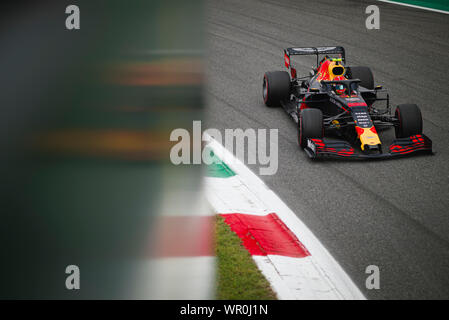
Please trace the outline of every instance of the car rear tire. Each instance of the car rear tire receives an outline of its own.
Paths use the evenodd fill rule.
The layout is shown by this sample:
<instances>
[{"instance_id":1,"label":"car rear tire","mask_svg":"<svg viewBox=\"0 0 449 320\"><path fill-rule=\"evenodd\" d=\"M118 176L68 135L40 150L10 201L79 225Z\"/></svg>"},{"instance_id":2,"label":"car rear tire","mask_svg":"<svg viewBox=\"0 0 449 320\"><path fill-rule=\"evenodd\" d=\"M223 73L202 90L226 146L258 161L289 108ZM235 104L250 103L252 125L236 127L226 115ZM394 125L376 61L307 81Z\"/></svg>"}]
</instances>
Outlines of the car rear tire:
<instances>
[{"instance_id":1,"label":"car rear tire","mask_svg":"<svg viewBox=\"0 0 449 320\"><path fill-rule=\"evenodd\" d=\"M299 145L303 148L307 146L307 139L312 138L317 138L322 139L324 135L323 121L323 117L321 109L308 108L301 110L298 123L298 141Z\"/></svg>"},{"instance_id":2,"label":"car rear tire","mask_svg":"<svg viewBox=\"0 0 449 320\"><path fill-rule=\"evenodd\" d=\"M281 101L289 99L291 83L289 74L284 71L274 71L272 72L268 72L264 74L263 85L263 97L265 105L269 107L278 107Z\"/></svg>"},{"instance_id":3,"label":"car rear tire","mask_svg":"<svg viewBox=\"0 0 449 320\"><path fill-rule=\"evenodd\" d=\"M409 137L415 135L422 134L422 126L423 128L422 120L422 116L421 112L419 108L416 104L402 104L397 107L395 112L395 116L398 120L398 124L395 127L396 134L396 138L402 138Z\"/></svg>"},{"instance_id":4,"label":"car rear tire","mask_svg":"<svg viewBox=\"0 0 449 320\"><path fill-rule=\"evenodd\" d=\"M370 68L369 67L361 66L356 66L354 67L349 67L349 73L350 79L361 79L360 86L371 90L374 89L374 77L372 72Z\"/></svg>"}]
</instances>

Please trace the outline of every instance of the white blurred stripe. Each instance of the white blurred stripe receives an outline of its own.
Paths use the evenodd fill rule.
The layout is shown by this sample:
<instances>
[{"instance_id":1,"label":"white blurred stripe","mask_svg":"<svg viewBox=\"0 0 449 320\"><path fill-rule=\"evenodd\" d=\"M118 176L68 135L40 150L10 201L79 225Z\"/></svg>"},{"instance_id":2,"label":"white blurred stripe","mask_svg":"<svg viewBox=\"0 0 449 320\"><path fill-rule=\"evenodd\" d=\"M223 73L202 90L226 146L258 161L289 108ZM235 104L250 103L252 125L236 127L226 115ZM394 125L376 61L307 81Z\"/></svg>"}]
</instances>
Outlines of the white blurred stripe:
<instances>
[{"instance_id":1,"label":"white blurred stripe","mask_svg":"<svg viewBox=\"0 0 449 320\"><path fill-rule=\"evenodd\" d=\"M214 298L215 290L215 257L206 257L174 257L151 259L140 263L135 272L139 280L135 283L133 292L131 294L132 299L171 300L206 300Z\"/></svg>"}]
</instances>

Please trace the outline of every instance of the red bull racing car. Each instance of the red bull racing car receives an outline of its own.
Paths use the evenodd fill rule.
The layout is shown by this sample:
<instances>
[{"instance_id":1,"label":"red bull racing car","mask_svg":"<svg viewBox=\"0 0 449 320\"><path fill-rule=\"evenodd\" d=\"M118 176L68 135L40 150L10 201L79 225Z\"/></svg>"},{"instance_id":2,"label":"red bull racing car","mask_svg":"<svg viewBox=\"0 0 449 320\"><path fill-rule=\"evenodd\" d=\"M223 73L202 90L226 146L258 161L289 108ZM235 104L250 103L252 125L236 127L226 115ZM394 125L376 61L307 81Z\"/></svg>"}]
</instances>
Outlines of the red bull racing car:
<instances>
[{"instance_id":1,"label":"red bull racing car","mask_svg":"<svg viewBox=\"0 0 449 320\"><path fill-rule=\"evenodd\" d=\"M420 110L416 104L402 104L397 106L392 116L388 92L381 87L374 85L374 78L370 68L361 66L346 66L345 51L343 47L301 47L284 49L285 65L288 71L265 72L263 80L263 102L269 107L282 106L298 125L298 143L311 158L335 157L346 158L383 158L428 152L432 154L432 141L422 133L423 124ZM299 77L290 58L297 55L316 55L316 67L311 70L309 76ZM385 152L378 131L386 127L394 127L396 138ZM379 108L374 104L380 100L387 105L383 108Z\"/></svg>"}]
</instances>

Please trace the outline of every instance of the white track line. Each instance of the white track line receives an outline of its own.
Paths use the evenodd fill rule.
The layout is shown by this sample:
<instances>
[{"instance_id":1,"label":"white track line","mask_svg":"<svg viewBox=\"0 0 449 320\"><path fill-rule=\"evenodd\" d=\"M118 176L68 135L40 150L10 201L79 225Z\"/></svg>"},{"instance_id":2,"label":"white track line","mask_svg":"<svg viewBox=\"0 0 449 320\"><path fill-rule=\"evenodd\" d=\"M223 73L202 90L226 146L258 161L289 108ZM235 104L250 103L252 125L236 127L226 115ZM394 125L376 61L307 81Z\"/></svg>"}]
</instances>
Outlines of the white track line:
<instances>
[{"instance_id":1,"label":"white track line","mask_svg":"<svg viewBox=\"0 0 449 320\"><path fill-rule=\"evenodd\" d=\"M294 258L270 255L266 256L252 256L258 266L270 282L280 299L365 299L365 297L337 262L322 244L288 206L271 190L267 187L263 181L223 146L205 133L203 139L209 142L208 146L222 159L233 159L225 162L237 175L232 178L222 178L225 184L232 185L236 192L231 191L234 196L228 196L217 188L213 182L215 178L206 179L207 193L208 198L215 210L219 213L233 212L238 213L265 214L269 212L275 212L279 217L296 236L312 255L305 258ZM235 199L237 202L231 204L229 199Z\"/></svg>"},{"instance_id":2,"label":"white track line","mask_svg":"<svg viewBox=\"0 0 449 320\"><path fill-rule=\"evenodd\" d=\"M397 2L388 0L376 0L378 1L393 4L410 7L413 8L425 10L439 13L448 14L449 14L449 11L447 11L436 9L414 5L406 3Z\"/></svg>"}]
</instances>

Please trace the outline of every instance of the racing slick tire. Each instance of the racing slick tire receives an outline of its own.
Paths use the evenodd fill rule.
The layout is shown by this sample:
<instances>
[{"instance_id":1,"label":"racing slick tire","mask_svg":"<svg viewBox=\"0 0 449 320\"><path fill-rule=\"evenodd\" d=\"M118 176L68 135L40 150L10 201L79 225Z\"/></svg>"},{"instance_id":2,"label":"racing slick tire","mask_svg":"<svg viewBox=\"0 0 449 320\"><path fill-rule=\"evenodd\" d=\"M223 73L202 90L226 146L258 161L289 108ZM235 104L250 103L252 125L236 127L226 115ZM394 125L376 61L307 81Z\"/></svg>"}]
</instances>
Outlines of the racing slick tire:
<instances>
[{"instance_id":1,"label":"racing slick tire","mask_svg":"<svg viewBox=\"0 0 449 320\"><path fill-rule=\"evenodd\" d=\"M288 73L284 71L275 71L271 72L264 73L263 86L263 97L265 105L269 107L277 107L280 105L280 101L289 99L291 82L290 81L290 77Z\"/></svg>"},{"instance_id":2,"label":"racing slick tire","mask_svg":"<svg viewBox=\"0 0 449 320\"><path fill-rule=\"evenodd\" d=\"M396 138L402 138L409 137L415 135L422 134L422 130L423 126L421 112L419 108L416 104L402 104L397 106L395 113L395 117L398 119L398 123L395 127Z\"/></svg>"},{"instance_id":3,"label":"racing slick tire","mask_svg":"<svg viewBox=\"0 0 449 320\"><path fill-rule=\"evenodd\" d=\"M355 66L353 67L349 67L350 78L353 79L361 79L360 86L371 90L374 89L374 77L372 72L370 68L369 67L361 66Z\"/></svg>"},{"instance_id":4,"label":"racing slick tire","mask_svg":"<svg viewBox=\"0 0 449 320\"><path fill-rule=\"evenodd\" d=\"M322 139L324 135L323 118L322 112L320 109L312 108L309 108L301 110L298 123L298 142L301 148L305 148L307 145L307 138L317 138Z\"/></svg>"}]
</instances>

